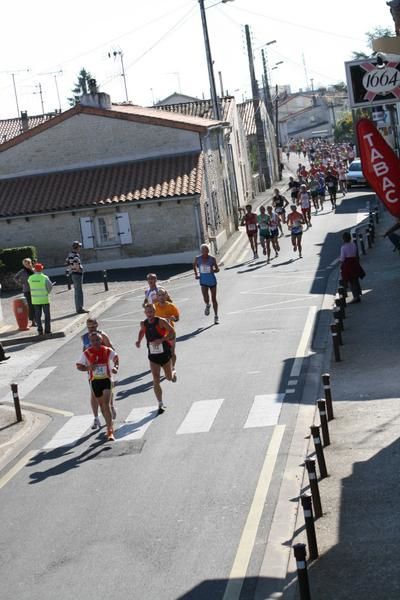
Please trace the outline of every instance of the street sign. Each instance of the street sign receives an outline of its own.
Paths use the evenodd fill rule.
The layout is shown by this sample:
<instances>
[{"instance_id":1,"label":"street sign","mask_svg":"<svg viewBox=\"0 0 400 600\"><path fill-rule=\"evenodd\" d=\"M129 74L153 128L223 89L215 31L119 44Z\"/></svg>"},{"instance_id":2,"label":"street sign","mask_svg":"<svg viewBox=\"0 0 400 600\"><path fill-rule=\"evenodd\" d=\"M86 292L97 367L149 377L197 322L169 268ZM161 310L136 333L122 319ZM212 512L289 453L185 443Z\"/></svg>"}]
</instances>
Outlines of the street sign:
<instances>
[{"instance_id":1,"label":"street sign","mask_svg":"<svg viewBox=\"0 0 400 600\"><path fill-rule=\"evenodd\" d=\"M369 107L377 105L388 104L399 102L400 98L400 54L398 60L391 55L390 59L386 61L371 58L348 62L345 63L350 106L353 108Z\"/></svg>"}]
</instances>

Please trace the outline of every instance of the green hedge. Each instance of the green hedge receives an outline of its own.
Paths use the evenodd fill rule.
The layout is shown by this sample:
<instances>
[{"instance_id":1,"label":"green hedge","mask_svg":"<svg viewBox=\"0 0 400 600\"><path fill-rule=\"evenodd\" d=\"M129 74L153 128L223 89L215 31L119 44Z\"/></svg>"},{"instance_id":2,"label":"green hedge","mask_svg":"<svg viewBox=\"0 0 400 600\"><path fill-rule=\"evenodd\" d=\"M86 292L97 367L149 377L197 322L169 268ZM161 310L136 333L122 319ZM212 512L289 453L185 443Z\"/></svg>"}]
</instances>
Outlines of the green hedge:
<instances>
[{"instance_id":1,"label":"green hedge","mask_svg":"<svg viewBox=\"0 0 400 600\"><path fill-rule=\"evenodd\" d=\"M35 246L23 246L25 247L9 248L0 250L0 267L4 273L4 271L16 273L15 272L19 271L22 267L22 260L25 258L30 258L33 260L37 260L37 252Z\"/></svg>"}]
</instances>

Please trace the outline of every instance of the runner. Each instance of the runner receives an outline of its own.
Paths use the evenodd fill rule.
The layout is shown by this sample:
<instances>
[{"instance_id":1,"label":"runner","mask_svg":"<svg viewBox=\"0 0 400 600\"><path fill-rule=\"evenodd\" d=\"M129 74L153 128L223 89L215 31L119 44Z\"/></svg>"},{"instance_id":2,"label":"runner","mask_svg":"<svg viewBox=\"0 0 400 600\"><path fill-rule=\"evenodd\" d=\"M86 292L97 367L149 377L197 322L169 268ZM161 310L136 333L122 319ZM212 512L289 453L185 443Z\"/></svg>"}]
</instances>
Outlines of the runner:
<instances>
[{"instance_id":1,"label":"runner","mask_svg":"<svg viewBox=\"0 0 400 600\"><path fill-rule=\"evenodd\" d=\"M158 404L158 415L162 414L166 408L162 400L162 389L160 383L161 368L163 369L165 377L168 381L174 381L172 370L172 355L170 342L175 338L175 333L172 327L167 320L160 317L155 317L155 308L151 303L144 308L146 319L140 323L140 327L135 347L140 348L143 337L146 337L149 362L153 380L154 391Z\"/></svg>"},{"instance_id":2,"label":"runner","mask_svg":"<svg viewBox=\"0 0 400 600\"><path fill-rule=\"evenodd\" d=\"M284 196L280 194L279 189L274 189L274 194L272 198L272 207L273 207L283 223L286 223L286 207L290 204ZM283 234L282 225L280 223L279 228L282 236Z\"/></svg>"},{"instance_id":3,"label":"runner","mask_svg":"<svg viewBox=\"0 0 400 600\"><path fill-rule=\"evenodd\" d=\"M87 328L87 332L82 335L81 338L84 352L90 345L90 334L95 332L101 335L102 339L102 345L110 348L114 350L114 346L112 344L108 335L104 332L98 329L98 323L96 318L88 318L86 322ZM90 388L91 394L90 401L94 419L92 429L96 429L101 427L100 419L98 415L99 409L99 404L97 399L93 392L91 385ZM116 410L114 404L114 396L113 389L115 385L114 380L111 391L111 397L110 406L113 420L116 420ZM90 384L90 378L89 380L89 386Z\"/></svg>"},{"instance_id":4,"label":"runner","mask_svg":"<svg viewBox=\"0 0 400 600\"><path fill-rule=\"evenodd\" d=\"M167 320L175 332L174 323L179 321L180 314L178 309L175 304L172 303L167 300L167 291L163 288L158 288L156 303L154 301L155 313L155 317L161 317ZM171 342L172 362L173 369L172 374L172 381L176 383L177 377L175 368L176 360L176 334Z\"/></svg>"},{"instance_id":5,"label":"runner","mask_svg":"<svg viewBox=\"0 0 400 600\"><path fill-rule=\"evenodd\" d=\"M338 168L339 188L342 193L343 196L345 196L347 192L347 183L346 178L347 170L344 164L340 164Z\"/></svg>"},{"instance_id":6,"label":"runner","mask_svg":"<svg viewBox=\"0 0 400 600\"><path fill-rule=\"evenodd\" d=\"M337 183L338 183L337 177L333 174L331 169L327 169L327 174L325 177L325 182L327 186L333 212L335 210L336 206Z\"/></svg>"},{"instance_id":7,"label":"runner","mask_svg":"<svg viewBox=\"0 0 400 600\"><path fill-rule=\"evenodd\" d=\"M148 283L148 287L145 291L145 296L143 306L144 308L148 304L153 304L157 297L158 288L157 281L157 275L153 273L149 273L146 277ZM167 301L172 302L172 301L167 291Z\"/></svg>"},{"instance_id":8,"label":"runner","mask_svg":"<svg viewBox=\"0 0 400 600\"><path fill-rule=\"evenodd\" d=\"M259 233L260 243L263 251L263 255L268 255L267 259L269 263L270 257L270 243L269 222L269 218L265 210L265 206L260 206L260 214L257 216Z\"/></svg>"},{"instance_id":9,"label":"runner","mask_svg":"<svg viewBox=\"0 0 400 600\"><path fill-rule=\"evenodd\" d=\"M300 190L298 196L297 204L300 205L301 209L307 228L312 226L311 221L311 197L309 192L305 184L300 185Z\"/></svg>"},{"instance_id":10,"label":"runner","mask_svg":"<svg viewBox=\"0 0 400 600\"><path fill-rule=\"evenodd\" d=\"M241 221L241 226L246 226L246 230L251 248L253 252L253 258L256 259L258 258L257 247L257 234L258 236L257 228L258 222L256 213L252 213L252 206L249 204L245 206L246 212Z\"/></svg>"},{"instance_id":11,"label":"runner","mask_svg":"<svg viewBox=\"0 0 400 600\"><path fill-rule=\"evenodd\" d=\"M110 403L111 401L112 373L117 373L119 366L119 359L117 354L113 349L102 344L102 335L96 332L89 333L90 346L82 354L76 366L79 371L89 371L90 384L99 404L106 423L108 441L115 441ZM110 361L114 362L114 366L110 370Z\"/></svg>"},{"instance_id":12,"label":"runner","mask_svg":"<svg viewBox=\"0 0 400 600\"><path fill-rule=\"evenodd\" d=\"M278 214L274 210L273 212L272 206L268 206L267 211L269 219L269 230L272 246L275 252L275 257L277 257L280 250L279 240L278 242L279 234L280 218Z\"/></svg>"},{"instance_id":13,"label":"runner","mask_svg":"<svg viewBox=\"0 0 400 600\"><path fill-rule=\"evenodd\" d=\"M291 205L291 214L290 212L287 219L288 221L288 226L291 232L291 239L294 253L298 250L299 258L302 258L302 245L301 243L302 239L303 225L305 222L302 214L297 211L296 205Z\"/></svg>"},{"instance_id":14,"label":"runner","mask_svg":"<svg viewBox=\"0 0 400 600\"><path fill-rule=\"evenodd\" d=\"M325 180L324 176L322 172L319 172L317 176L318 182L318 195L321 208L321 210L323 209L323 205L325 200L325 195L326 191Z\"/></svg>"},{"instance_id":15,"label":"runner","mask_svg":"<svg viewBox=\"0 0 400 600\"><path fill-rule=\"evenodd\" d=\"M209 295L210 293L214 312L214 324L219 324L217 296L217 281L214 273L220 272L215 258L209 254L209 246L206 244L202 244L200 248L201 254L194 259L193 268L195 274L195 278L200 280L200 284L205 306L204 315L210 315L210 300Z\"/></svg>"},{"instance_id":16,"label":"runner","mask_svg":"<svg viewBox=\"0 0 400 600\"><path fill-rule=\"evenodd\" d=\"M311 196L315 211L315 214L317 214L319 209L319 183L317 178L315 174L310 178L309 183L309 188Z\"/></svg>"}]
</instances>

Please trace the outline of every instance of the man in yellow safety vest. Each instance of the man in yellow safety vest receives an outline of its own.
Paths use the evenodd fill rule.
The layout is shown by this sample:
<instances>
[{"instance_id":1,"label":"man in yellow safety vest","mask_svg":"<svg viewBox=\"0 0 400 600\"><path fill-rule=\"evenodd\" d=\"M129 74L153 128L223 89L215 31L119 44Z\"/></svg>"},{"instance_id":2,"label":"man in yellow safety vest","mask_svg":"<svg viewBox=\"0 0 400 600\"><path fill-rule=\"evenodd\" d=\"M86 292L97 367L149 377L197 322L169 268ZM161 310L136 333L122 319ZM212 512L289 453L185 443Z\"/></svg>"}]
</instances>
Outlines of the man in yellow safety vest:
<instances>
[{"instance_id":1,"label":"man in yellow safety vest","mask_svg":"<svg viewBox=\"0 0 400 600\"><path fill-rule=\"evenodd\" d=\"M38 333L40 335L52 333L50 323L51 319L50 314L50 303L49 294L51 293L53 285L48 276L43 273L44 266L40 263L36 263L34 267L35 273L28 278L28 282L31 293L32 303L34 310ZM44 330L43 332L42 319L42 310L44 314Z\"/></svg>"}]
</instances>

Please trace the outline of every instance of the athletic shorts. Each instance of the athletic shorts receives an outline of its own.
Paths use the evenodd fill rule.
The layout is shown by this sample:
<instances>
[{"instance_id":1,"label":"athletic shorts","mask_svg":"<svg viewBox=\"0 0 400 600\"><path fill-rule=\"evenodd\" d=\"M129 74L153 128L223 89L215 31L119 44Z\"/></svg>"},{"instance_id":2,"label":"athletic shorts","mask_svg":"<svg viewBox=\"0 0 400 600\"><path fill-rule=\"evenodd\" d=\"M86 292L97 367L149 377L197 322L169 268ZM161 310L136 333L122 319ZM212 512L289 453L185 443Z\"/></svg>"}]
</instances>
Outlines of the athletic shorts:
<instances>
[{"instance_id":1,"label":"athletic shorts","mask_svg":"<svg viewBox=\"0 0 400 600\"><path fill-rule=\"evenodd\" d=\"M266 239L270 239L271 237L271 235L269 231L261 231L261 229L259 233L260 237L261 238Z\"/></svg>"},{"instance_id":2,"label":"athletic shorts","mask_svg":"<svg viewBox=\"0 0 400 600\"><path fill-rule=\"evenodd\" d=\"M318 190L311 190L311 197L314 198L318 197L319 193Z\"/></svg>"},{"instance_id":3,"label":"athletic shorts","mask_svg":"<svg viewBox=\"0 0 400 600\"><path fill-rule=\"evenodd\" d=\"M258 233L257 230L253 232L251 231L249 232L248 230L247 234L249 238L257 237Z\"/></svg>"},{"instance_id":4,"label":"athletic shorts","mask_svg":"<svg viewBox=\"0 0 400 600\"><path fill-rule=\"evenodd\" d=\"M100 398L102 395L104 390L110 390L111 388L111 379L109 378L106 378L102 379L95 379L91 381L91 387L93 391L93 393L96 398Z\"/></svg>"},{"instance_id":5,"label":"athletic shorts","mask_svg":"<svg viewBox=\"0 0 400 600\"><path fill-rule=\"evenodd\" d=\"M213 284L213 285L201 283L202 284L200 284L202 288L212 289L216 287L217 285L218 284Z\"/></svg>"},{"instance_id":6,"label":"athletic shorts","mask_svg":"<svg viewBox=\"0 0 400 600\"><path fill-rule=\"evenodd\" d=\"M273 238L277 237L279 236L279 232L278 228L274 229L271 229L270 232L270 237Z\"/></svg>"},{"instance_id":7,"label":"athletic shorts","mask_svg":"<svg viewBox=\"0 0 400 600\"><path fill-rule=\"evenodd\" d=\"M172 356L172 353L170 349L168 349L163 352L159 354L148 354L149 361L158 365L162 366L168 363Z\"/></svg>"}]
</instances>

